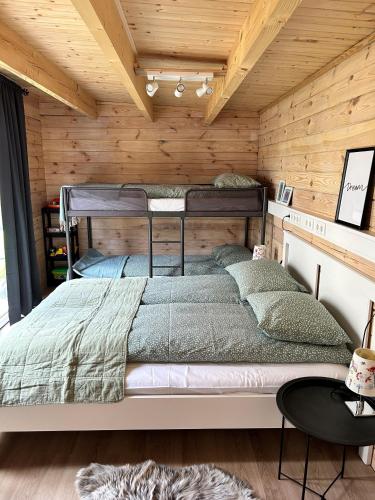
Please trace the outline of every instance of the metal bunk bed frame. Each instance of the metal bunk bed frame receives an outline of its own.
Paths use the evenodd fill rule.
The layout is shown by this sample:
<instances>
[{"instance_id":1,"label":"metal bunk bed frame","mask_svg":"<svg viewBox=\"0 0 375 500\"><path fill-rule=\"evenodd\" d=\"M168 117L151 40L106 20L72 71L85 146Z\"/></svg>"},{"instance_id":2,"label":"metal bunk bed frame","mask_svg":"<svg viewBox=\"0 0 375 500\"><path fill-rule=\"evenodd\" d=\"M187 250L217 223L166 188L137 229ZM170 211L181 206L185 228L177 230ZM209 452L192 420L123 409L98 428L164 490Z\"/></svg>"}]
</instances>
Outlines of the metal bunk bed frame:
<instances>
[{"instance_id":1,"label":"metal bunk bed frame","mask_svg":"<svg viewBox=\"0 0 375 500\"><path fill-rule=\"evenodd\" d=\"M248 248L249 242L248 234L250 217L261 217L261 244L264 244L267 209L267 187L241 188L219 188L209 187L205 190L202 184L199 189L193 187L185 193L184 202L185 211L151 211L148 207L148 196L144 189L137 187L89 186L82 185L62 187L62 200L64 208L65 228L68 236L68 231L72 217L87 217L87 229L88 247L92 249L92 217L119 217L148 218L148 251L149 277L153 277L153 270L157 268L181 268L181 275L184 275L185 245L185 219L200 217L244 218L244 245ZM73 202L72 194L76 195L80 191L114 191L118 200L122 197L123 208L96 208ZM162 243L180 243L180 266L157 266L153 264L153 245ZM153 240L153 218L180 218L180 240ZM67 255L68 267L67 280L73 279L73 249L69 238L67 236Z\"/></svg>"}]
</instances>

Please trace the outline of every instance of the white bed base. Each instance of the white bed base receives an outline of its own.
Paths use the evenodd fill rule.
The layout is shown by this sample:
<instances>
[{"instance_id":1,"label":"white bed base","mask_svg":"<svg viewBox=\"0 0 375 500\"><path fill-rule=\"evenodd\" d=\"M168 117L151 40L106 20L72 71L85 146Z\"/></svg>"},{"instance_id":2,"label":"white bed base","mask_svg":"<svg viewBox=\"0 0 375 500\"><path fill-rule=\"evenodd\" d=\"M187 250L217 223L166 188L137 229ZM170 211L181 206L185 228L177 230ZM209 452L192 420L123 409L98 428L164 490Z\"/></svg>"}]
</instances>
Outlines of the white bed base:
<instances>
[{"instance_id":1,"label":"white bed base","mask_svg":"<svg viewBox=\"0 0 375 500\"><path fill-rule=\"evenodd\" d=\"M0 407L0 432L15 431L57 431L90 430L189 429L238 428L277 428L281 426L281 417L276 405L275 394L248 394L202 395L129 396L119 403L111 404L96 404L48 405L28 407ZM359 344L365 324L368 320L369 312L375 301L375 283L318 249L289 233L285 233L284 259L287 266L331 311L352 337L355 343Z\"/></svg>"},{"instance_id":2,"label":"white bed base","mask_svg":"<svg viewBox=\"0 0 375 500\"><path fill-rule=\"evenodd\" d=\"M119 403L103 404L83 404L49 405L17 407L0 407L0 429L4 432L29 431L119 430L166 429L261 428L278 428L281 424L281 416L277 408L274 394L228 394L224 395L197 395L129 396Z\"/></svg>"}]
</instances>

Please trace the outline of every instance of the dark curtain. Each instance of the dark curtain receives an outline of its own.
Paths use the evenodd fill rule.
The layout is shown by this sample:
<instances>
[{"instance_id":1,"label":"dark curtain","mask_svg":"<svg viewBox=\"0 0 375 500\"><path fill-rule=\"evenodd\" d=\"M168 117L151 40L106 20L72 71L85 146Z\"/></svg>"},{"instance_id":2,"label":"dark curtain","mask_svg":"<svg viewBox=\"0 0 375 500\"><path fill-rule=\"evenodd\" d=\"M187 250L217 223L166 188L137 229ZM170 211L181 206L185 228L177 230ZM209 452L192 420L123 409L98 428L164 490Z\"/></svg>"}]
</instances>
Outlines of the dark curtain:
<instances>
[{"instance_id":1,"label":"dark curtain","mask_svg":"<svg viewBox=\"0 0 375 500\"><path fill-rule=\"evenodd\" d=\"M7 286L10 324L20 320L22 315L28 314L34 306L40 302L41 296L40 281L36 253L33 226L27 153L25 120L23 102L23 91L19 86L0 75L0 196L4 235Z\"/></svg>"}]
</instances>

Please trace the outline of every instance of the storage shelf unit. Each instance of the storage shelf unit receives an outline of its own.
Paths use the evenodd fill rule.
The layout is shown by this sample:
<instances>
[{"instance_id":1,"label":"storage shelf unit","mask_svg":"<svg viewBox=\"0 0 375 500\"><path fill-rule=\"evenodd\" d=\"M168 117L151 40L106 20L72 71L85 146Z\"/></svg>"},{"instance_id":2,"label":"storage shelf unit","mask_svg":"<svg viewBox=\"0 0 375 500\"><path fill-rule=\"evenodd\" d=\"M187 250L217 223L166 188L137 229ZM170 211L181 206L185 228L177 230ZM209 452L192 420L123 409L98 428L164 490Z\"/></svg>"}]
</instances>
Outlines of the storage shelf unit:
<instances>
[{"instance_id":1,"label":"storage shelf unit","mask_svg":"<svg viewBox=\"0 0 375 500\"><path fill-rule=\"evenodd\" d=\"M66 280L65 276L60 278L56 278L53 273L53 270L60 267L68 268L68 259L66 254L51 256L49 251L56 246L61 246L66 245L66 235L65 231L49 231L49 228L57 227L59 223L58 217L59 213L59 208L44 207L42 210L43 232L45 252L47 284L48 287L55 287ZM73 262L79 259L79 247L78 230L77 226L73 226L69 232L71 248L73 248ZM55 245L53 241L56 240L64 240L64 243L60 243L60 245Z\"/></svg>"}]
</instances>

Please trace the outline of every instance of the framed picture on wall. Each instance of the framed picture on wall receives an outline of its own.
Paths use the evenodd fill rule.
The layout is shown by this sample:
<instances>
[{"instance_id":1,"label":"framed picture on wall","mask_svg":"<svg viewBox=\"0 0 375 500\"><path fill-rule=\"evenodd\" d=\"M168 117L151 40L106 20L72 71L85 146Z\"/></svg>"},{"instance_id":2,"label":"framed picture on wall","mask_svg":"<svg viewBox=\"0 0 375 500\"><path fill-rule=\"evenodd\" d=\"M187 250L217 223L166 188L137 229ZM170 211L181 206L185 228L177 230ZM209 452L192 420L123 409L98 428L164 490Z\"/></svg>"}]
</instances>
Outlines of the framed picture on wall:
<instances>
[{"instance_id":1,"label":"framed picture on wall","mask_svg":"<svg viewBox=\"0 0 375 500\"><path fill-rule=\"evenodd\" d=\"M284 180L280 180L278 184L278 186L276 194L276 202L281 202L282 198L282 197L284 190L286 184Z\"/></svg>"},{"instance_id":2,"label":"framed picture on wall","mask_svg":"<svg viewBox=\"0 0 375 500\"><path fill-rule=\"evenodd\" d=\"M293 187L286 186L283 191L282 198L280 202L285 205L289 206L290 204L293 193Z\"/></svg>"},{"instance_id":3,"label":"framed picture on wall","mask_svg":"<svg viewBox=\"0 0 375 500\"><path fill-rule=\"evenodd\" d=\"M366 209L371 200L374 180L375 168L375 147L364 148L347 150L345 159L343 172L336 213L335 222L359 229L365 228L365 219Z\"/></svg>"}]
</instances>

